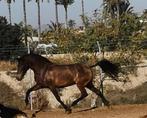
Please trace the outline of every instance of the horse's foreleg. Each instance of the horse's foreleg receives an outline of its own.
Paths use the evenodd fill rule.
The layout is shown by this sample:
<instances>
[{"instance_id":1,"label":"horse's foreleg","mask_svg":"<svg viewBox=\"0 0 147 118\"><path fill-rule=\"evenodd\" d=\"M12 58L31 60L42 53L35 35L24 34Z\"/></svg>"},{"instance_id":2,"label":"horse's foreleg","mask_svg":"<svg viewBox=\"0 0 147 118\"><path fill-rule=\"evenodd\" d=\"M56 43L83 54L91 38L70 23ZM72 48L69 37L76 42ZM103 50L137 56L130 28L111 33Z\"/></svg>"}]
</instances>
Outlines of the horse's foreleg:
<instances>
[{"instance_id":1,"label":"horse's foreleg","mask_svg":"<svg viewBox=\"0 0 147 118\"><path fill-rule=\"evenodd\" d=\"M71 113L71 109L66 105L63 103L56 89L56 88L53 87L51 88L50 89L57 100L63 107L65 110L65 112L70 113Z\"/></svg>"},{"instance_id":2,"label":"horse's foreleg","mask_svg":"<svg viewBox=\"0 0 147 118\"><path fill-rule=\"evenodd\" d=\"M34 86L27 90L25 100L26 105L28 105L29 101L29 96L32 91L35 91L41 88L40 86L36 84L35 86L34 84Z\"/></svg>"},{"instance_id":3,"label":"horse's foreleg","mask_svg":"<svg viewBox=\"0 0 147 118\"><path fill-rule=\"evenodd\" d=\"M81 94L80 98L79 98L72 103L71 106L74 106L80 101L86 97L87 97L88 94L87 93L86 89L82 86L77 86L79 89L81 93Z\"/></svg>"},{"instance_id":4,"label":"horse's foreleg","mask_svg":"<svg viewBox=\"0 0 147 118\"><path fill-rule=\"evenodd\" d=\"M110 103L109 102L104 96L99 89L95 88L93 84L91 83L89 83L86 87L90 90L96 94L101 97L102 101L106 106L110 106Z\"/></svg>"}]
</instances>

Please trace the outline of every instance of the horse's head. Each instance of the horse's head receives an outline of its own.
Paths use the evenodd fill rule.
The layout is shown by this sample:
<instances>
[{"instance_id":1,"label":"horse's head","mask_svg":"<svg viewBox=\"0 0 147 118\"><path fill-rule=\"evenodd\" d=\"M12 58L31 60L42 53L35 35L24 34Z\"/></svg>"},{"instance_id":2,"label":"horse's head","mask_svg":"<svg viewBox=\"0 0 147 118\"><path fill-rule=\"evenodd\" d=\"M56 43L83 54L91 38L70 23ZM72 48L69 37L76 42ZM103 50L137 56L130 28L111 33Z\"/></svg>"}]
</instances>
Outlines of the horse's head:
<instances>
[{"instance_id":1,"label":"horse's head","mask_svg":"<svg viewBox=\"0 0 147 118\"><path fill-rule=\"evenodd\" d=\"M23 78L25 74L29 68L29 66L26 62L25 59L22 58L18 58L20 59L16 59L18 60L17 71L16 79L19 81L21 81Z\"/></svg>"}]
</instances>

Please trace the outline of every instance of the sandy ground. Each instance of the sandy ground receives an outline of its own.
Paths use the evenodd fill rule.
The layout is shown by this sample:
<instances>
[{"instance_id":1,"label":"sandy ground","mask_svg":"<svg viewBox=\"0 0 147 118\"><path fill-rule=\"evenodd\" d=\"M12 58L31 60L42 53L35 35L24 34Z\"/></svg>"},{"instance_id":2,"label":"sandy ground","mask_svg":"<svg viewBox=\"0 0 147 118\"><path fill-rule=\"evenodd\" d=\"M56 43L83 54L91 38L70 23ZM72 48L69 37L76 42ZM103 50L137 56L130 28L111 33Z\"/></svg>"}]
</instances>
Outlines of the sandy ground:
<instances>
[{"instance_id":1,"label":"sandy ground","mask_svg":"<svg viewBox=\"0 0 147 118\"><path fill-rule=\"evenodd\" d=\"M50 110L38 113L36 116L36 118L147 118L147 104L143 104L145 105L128 105L112 106L111 108L103 107L92 109L84 108L80 109L76 109L76 107L71 114L65 114L63 109ZM33 112L27 111L26 111L26 112L29 116L29 118L32 113Z\"/></svg>"}]
</instances>

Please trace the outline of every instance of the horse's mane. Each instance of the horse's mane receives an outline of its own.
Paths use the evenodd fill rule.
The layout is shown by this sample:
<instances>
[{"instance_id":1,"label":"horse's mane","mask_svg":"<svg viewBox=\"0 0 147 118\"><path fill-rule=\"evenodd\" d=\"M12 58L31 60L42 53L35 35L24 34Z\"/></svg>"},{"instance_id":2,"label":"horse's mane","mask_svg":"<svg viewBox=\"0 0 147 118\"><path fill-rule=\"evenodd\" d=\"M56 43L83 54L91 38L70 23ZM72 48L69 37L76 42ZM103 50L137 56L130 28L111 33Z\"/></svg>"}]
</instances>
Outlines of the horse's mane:
<instances>
[{"instance_id":1,"label":"horse's mane","mask_svg":"<svg viewBox=\"0 0 147 118\"><path fill-rule=\"evenodd\" d=\"M27 54L21 57L20 59L22 59L28 57L32 57L36 59L34 60L39 60L40 62L47 63L53 63L46 58L38 54L32 53L28 54Z\"/></svg>"}]
</instances>

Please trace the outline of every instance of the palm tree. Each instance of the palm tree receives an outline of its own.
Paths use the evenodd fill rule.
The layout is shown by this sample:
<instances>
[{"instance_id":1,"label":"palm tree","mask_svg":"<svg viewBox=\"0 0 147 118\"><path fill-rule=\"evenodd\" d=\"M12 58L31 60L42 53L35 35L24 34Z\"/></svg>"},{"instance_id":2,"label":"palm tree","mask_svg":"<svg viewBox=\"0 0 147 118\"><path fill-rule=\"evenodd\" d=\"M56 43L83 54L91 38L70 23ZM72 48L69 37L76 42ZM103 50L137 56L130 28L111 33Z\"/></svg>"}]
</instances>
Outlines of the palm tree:
<instances>
[{"instance_id":1,"label":"palm tree","mask_svg":"<svg viewBox=\"0 0 147 118\"><path fill-rule=\"evenodd\" d=\"M115 14L116 9L115 11L116 8L116 4L117 0L103 0L103 2L105 14L109 14L111 18L114 18Z\"/></svg>"},{"instance_id":2,"label":"palm tree","mask_svg":"<svg viewBox=\"0 0 147 118\"><path fill-rule=\"evenodd\" d=\"M127 11L130 5L129 0L103 0L104 10L105 8L104 12L105 10L106 14L110 14L110 16L113 20L113 18L117 18L118 22L120 17L124 12L126 12ZM129 8L132 9L132 8L133 7Z\"/></svg>"},{"instance_id":3,"label":"palm tree","mask_svg":"<svg viewBox=\"0 0 147 118\"><path fill-rule=\"evenodd\" d=\"M59 26L58 13L58 5L57 0L55 0L55 15L56 19L57 31L58 33Z\"/></svg>"},{"instance_id":4,"label":"palm tree","mask_svg":"<svg viewBox=\"0 0 147 118\"><path fill-rule=\"evenodd\" d=\"M40 39L41 31L41 26L40 13L40 0L36 0L37 5L38 9L38 36L39 42L41 38ZM28 0L29 2L33 0ZM43 0L42 1L43 3Z\"/></svg>"},{"instance_id":5,"label":"palm tree","mask_svg":"<svg viewBox=\"0 0 147 118\"><path fill-rule=\"evenodd\" d=\"M23 0L23 6L24 18L24 23L25 35L24 37L25 41L26 46L27 44L27 24L26 11L26 0Z\"/></svg>"},{"instance_id":6,"label":"palm tree","mask_svg":"<svg viewBox=\"0 0 147 118\"><path fill-rule=\"evenodd\" d=\"M84 4L84 0L81 0L82 10L82 20L85 28L85 15Z\"/></svg>"},{"instance_id":7,"label":"palm tree","mask_svg":"<svg viewBox=\"0 0 147 118\"><path fill-rule=\"evenodd\" d=\"M64 6L65 12L65 28L67 28L68 22L68 14L67 13L68 9L68 5L70 5L74 3L74 0L57 0L57 4L62 5Z\"/></svg>"},{"instance_id":8,"label":"palm tree","mask_svg":"<svg viewBox=\"0 0 147 118\"><path fill-rule=\"evenodd\" d=\"M41 29L41 25L40 12L40 0L36 0L38 9L38 36L40 42Z\"/></svg>"},{"instance_id":9,"label":"palm tree","mask_svg":"<svg viewBox=\"0 0 147 118\"><path fill-rule=\"evenodd\" d=\"M73 29L75 26L76 25L75 20L70 19L68 22L68 24L69 28Z\"/></svg>"},{"instance_id":10,"label":"palm tree","mask_svg":"<svg viewBox=\"0 0 147 118\"><path fill-rule=\"evenodd\" d=\"M12 24L11 13L11 6L12 0L7 0L8 7L9 13L9 23ZM15 0L12 1L15 2Z\"/></svg>"},{"instance_id":11,"label":"palm tree","mask_svg":"<svg viewBox=\"0 0 147 118\"><path fill-rule=\"evenodd\" d=\"M56 32L58 27L58 32L59 34L62 30L62 28L63 24L59 23L58 24L58 25L52 21L51 20L51 24L48 24L48 26L51 32Z\"/></svg>"}]
</instances>

